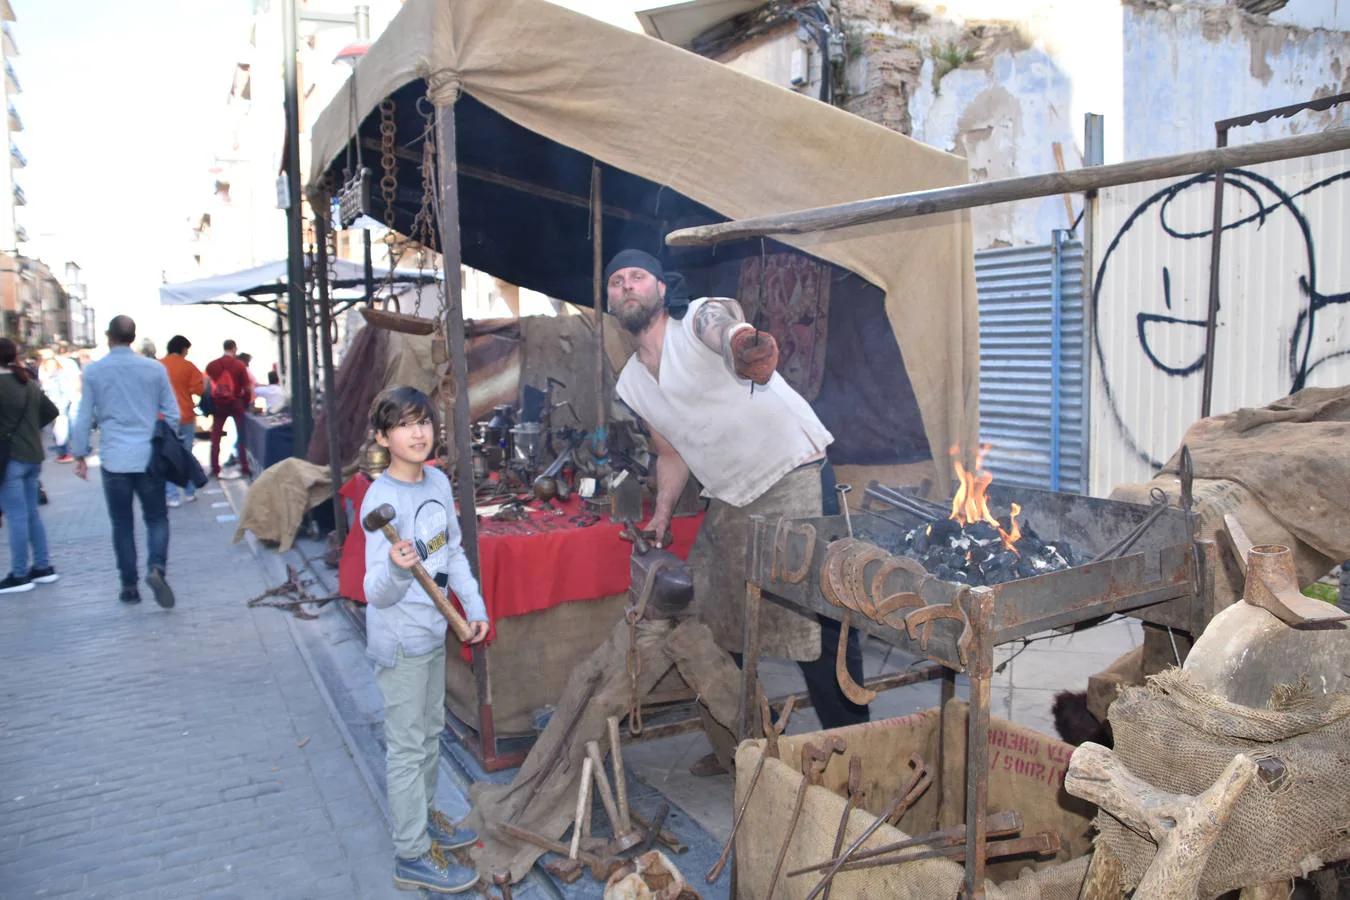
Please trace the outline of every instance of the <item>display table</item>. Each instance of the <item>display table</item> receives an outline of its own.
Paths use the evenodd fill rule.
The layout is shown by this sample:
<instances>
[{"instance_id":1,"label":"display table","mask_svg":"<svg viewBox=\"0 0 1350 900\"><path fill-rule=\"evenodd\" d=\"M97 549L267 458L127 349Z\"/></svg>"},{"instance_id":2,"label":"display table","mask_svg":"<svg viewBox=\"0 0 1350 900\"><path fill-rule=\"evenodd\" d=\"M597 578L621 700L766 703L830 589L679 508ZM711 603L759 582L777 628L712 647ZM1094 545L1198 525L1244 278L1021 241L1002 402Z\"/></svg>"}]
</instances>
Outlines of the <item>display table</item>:
<instances>
[{"instance_id":1,"label":"display table","mask_svg":"<svg viewBox=\"0 0 1350 900\"><path fill-rule=\"evenodd\" d=\"M502 521L479 517L479 553L480 585L491 622L574 602L594 600L627 591L629 580L629 560L633 546L619 537L622 527L604 517L589 526L581 499L575 497L560 505L561 515L538 508L539 503L530 503L526 520ZM364 604L365 532L355 526L348 532L339 569L339 593ZM702 516L675 520L671 525L675 540L671 551L686 559L701 522ZM355 522L371 481L358 472L340 489Z\"/></svg>"},{"instance_id":2,"label":"display table","mask_svg":"<svg viewBox=\"0 0 1350 900\"><path fill-rule=\"evenodd\" d=\"M245 412L243 444L251 472L256 475L270 466L291 456L293 447L293 428L290 418L263 416Z\"/></svg>"},{"instance_id":3,"label":"display table","mask_svg":"<svg viewBox=\"0 0 1350 900\"><path fill-rule=\"evenodd\" d=\"M528 733L530 712L557 699L573 666L602 643L621 616L629 583L632 545L618 536L623 527L604 518L583 527L581 500L574 497L559 516L531 505L526 520L501 522L479 516L479 554L482 591L492 626L487 643L493 648L491 704L485 721L479 676L470 665L471 653L463 646L447 663L447 704L456 717L485 734L490 728L503 735ZM371 480L358 472L340 490L353 524L345 541L339 568L339 594L364 604L365 535L357 520ZM704 517L675 518L671 527L675 539L671 551L686 559ZM486 649L478 663L479 671L488 671Z\"/></svg>"}]
</instances>

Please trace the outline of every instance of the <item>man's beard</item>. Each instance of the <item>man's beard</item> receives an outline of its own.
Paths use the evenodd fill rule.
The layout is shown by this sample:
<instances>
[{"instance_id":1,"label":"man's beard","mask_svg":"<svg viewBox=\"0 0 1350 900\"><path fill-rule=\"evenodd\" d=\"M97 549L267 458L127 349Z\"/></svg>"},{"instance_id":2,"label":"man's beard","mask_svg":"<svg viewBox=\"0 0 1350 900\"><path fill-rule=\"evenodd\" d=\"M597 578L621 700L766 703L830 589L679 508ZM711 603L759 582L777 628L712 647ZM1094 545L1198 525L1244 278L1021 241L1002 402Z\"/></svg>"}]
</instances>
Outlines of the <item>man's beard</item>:
<instances>
[{"instance_id":1,"label":"man's beard","mask_svg":"<svg viewBox=\"0 0 1350 900\"><path fill-rule=\"evenodd\" d=\"M648 306L647 298L638 298L639 302L635 307L628 304L629 297L625 296L615 309L614 314L620 325L633 334L640 334L655 320L662 308L658 298Z\"/></svg>"}]
</instances>

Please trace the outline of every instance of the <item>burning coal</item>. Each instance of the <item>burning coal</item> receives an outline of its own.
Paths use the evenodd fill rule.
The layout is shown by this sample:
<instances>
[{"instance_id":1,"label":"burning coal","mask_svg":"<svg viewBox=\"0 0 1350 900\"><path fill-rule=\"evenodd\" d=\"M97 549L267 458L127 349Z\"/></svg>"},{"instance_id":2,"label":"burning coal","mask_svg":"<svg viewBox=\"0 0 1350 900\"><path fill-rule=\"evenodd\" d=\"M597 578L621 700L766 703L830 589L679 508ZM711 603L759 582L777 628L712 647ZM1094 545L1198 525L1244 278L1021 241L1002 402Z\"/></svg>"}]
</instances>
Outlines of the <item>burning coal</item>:
<instances>
[{"instance_id":1,"label":"burning coal","mask_svg":"<svg viewBox=\"0 0 1350 900\"><path fill-rule=\"evenodd\" d=\"M986 495L994 476L982 468L987 445L982 447L973 473L958 460L953 461L958 483L947 518L936 518L905 533L899 546L887 549L918 561L934 576L952 582L985 586L1041 575L1080 564L1066 541L1043 541L1030 524L1021 518L1022 510L1019 504L1012 502L1006 515L996 517ZM959 448L952 448L954 458Z\"/></svg>"}]
</instances>

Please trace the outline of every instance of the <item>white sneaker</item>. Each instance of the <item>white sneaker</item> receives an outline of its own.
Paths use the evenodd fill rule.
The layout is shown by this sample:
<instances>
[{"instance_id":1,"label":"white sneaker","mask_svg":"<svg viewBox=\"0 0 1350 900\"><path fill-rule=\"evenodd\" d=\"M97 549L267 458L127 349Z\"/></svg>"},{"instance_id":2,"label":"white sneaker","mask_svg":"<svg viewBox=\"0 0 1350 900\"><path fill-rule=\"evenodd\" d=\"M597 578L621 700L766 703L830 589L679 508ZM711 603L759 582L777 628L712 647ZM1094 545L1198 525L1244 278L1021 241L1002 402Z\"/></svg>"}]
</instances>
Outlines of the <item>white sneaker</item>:
<instances>
[{"instance_id":1,"label":"white sneaker","mask_svg":"<svg viewBox=\"0 0 1350 900\"><path fill-rule=\"evenodd\" d=\"M192 503L197 501L197 497L194 493L190 495L185 495L182 500L183 503Z\"/></svg>"},{"instance_id":2,"label":"white sneaker","mask_svg":"<svg viewBox=\"0 0 1350 900\"><path fill-rule=\"evenodd\" d=\"M170 508L176 508L181 505L181 501L176 498L172 499L168 499L165 504Z\"/></svg>"}]
</instances>

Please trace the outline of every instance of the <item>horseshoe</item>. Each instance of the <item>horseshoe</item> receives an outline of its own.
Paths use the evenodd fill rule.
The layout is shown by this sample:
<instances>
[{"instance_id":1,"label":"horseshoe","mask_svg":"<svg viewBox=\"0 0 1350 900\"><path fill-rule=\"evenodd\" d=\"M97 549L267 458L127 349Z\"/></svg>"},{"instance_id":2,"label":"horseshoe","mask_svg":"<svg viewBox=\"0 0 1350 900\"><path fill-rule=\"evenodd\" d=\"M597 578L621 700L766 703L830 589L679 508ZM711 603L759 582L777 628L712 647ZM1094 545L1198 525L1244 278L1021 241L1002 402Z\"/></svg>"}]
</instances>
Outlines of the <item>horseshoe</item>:
<instances>
[{"instance_id":1,"label":"horseshoe","mask_svg":"<svg viewBox=\"0 0 1350 900\"><path fill-rule=\"evenodd\" d=\"M851 612L846 608L843 613L836 653L835 668L836 679L840 689L849 700L856 704L866 705L876 698L877 692L866 688L856 683L847 670L846 661L847 644L851 626Z\"/></svg>"}]
</instances>

